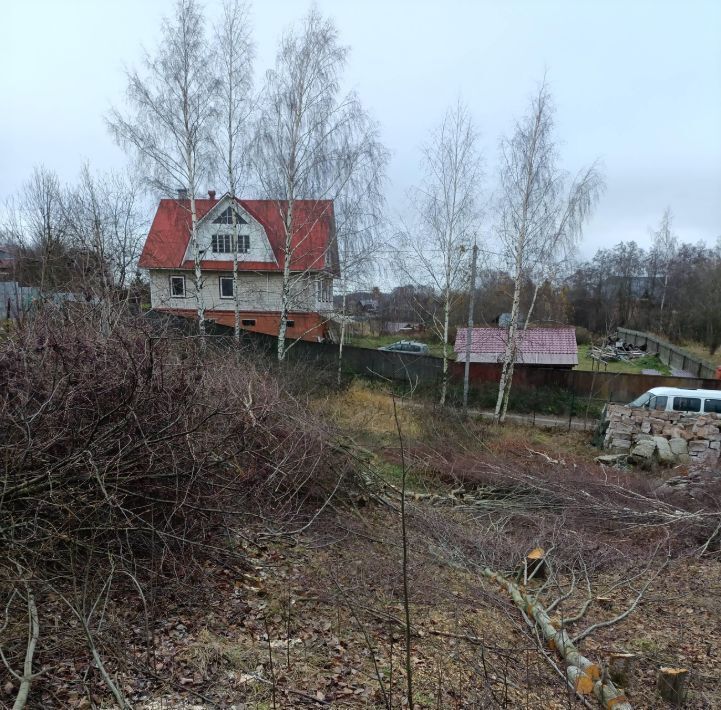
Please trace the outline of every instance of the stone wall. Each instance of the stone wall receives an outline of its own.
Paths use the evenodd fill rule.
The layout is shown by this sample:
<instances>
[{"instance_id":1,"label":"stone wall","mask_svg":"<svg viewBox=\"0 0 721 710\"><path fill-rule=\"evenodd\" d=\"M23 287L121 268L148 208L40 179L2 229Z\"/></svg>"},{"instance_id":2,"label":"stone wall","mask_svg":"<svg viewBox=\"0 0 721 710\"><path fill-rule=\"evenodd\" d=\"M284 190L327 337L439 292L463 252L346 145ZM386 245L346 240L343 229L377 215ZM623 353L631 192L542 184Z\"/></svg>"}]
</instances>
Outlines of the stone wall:
<instances>
[{"instance_id":1,"label":"stone wall","mask_svg":"<svg viewBox=\"0 0 721 710\"><path fill-rule=\"evenodd\" d=\"M719 461L721 450L721 414L713 413L699 415L690 413L657 411L611 404L607 406L606 415L607 428L605 432L603 447L617 454L626 454L637 463L657 461L663 464L702 462L714 463Z\"/></svg>"}]
</instances>

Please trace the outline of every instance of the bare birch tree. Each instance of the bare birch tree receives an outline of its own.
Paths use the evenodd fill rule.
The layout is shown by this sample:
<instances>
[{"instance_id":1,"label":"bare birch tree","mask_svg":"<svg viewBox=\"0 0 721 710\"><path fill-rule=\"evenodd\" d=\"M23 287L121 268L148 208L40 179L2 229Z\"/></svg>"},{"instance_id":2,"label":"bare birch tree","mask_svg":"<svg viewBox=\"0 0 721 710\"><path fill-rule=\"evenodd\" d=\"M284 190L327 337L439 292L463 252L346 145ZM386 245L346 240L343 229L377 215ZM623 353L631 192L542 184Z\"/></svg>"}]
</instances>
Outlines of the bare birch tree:
<instances>
[{"instance_id":1,"label":"bare birch tree","mask_svg":"<svg viewBox=\"0 0 721 710\"><path fill-rule=\"evenodd\" d=\"M112 306L127 298L126 290L135 264L139 256L146 226L140 212L138 184L130 174L110 173L106 175L94 175L87 163L82 167L78 184L68 191L64 200L64 206L69 242L75 258L77 283L69 285L81 288L86 295L91 296L100 303L102 326L107 334Z\"/></svg>"},{"instance_id":2,"label":"bare birch tree","mask_svg":"<svg viewBox=\"0 0 721 710\"><path fill-rule=\"evenodd\" d=\"M383 230L387 220L384 213L385 199L382 191L387 154L379 144L376 159L367 162L362 170L357 170L335 202L336 232L339 259L341 302L339 317L338 359L337 382L341 384L343 355L348 317L347 296L351 289L357 288L378 269L376 255L383 243Z\"/></svg>"},{"instance_id":3,"label":"bare birch tree","mask_svg":"<svg viewBox=\"0 0 721 710\"><path fill-rule=\"evenodd\" d=\"M662 281L661 300L659 309L658 328L658 332L663 334L664 306L665 308L670 271L678 249L678 239L672 230L673 216L670 207L667 207L664 212L658 229L653 234L654 241L653 246L653 250L663 270Z\"/></svg>"},{"instance_id":4,"label":"bare birch tree","mask_svg":"<svg viewBox=\"0 0 721 710\"><path fill-rule=\"evenodd\" d=\"M211 140L216 114L214 99L217 95L216 81L212 69L211 56L204 32L204 15L195 0L177 0L174 17L164 21L161 42L154 57L146 53L143 74L135 70L128 72L127 98L129 106L128 114L113 108L108 118L108 125L118 144L133 151L148 174L148 182L164 194L171 194L179 187L185 191L178 195L180 205L190 212L190 244L193 259L199 333L205 334L205 316L201 262L203 255L198 240L197 227L196 194L212 163L212 147Z\"/></svg>"},{"instance_id":5,"label":"bare birch tree","mask_svg":"<svg viewBox=\"0 0 721 710\"><path fill-rule=\"evenodd\" d=\"M251 38L250 9L248 5L237 0L226 0L223 5L221 18L215 30L215 52L219 69L218 95L219 128L214 142L228 192L234 204L243 187L247 165L246 152L249 142L250 119L253 109L252 89L253 85L253 64L255 49ZM234 208L232 212L233 244L233 258L234 336L237 342L240 338L240 288L238 272L238 216Z\"/></svg>"},{"instance_id":6,"label":"bare birch tree","mask_svg":"<svg viewBox=\"0 0 721 710\"><path fill-rule=\"evenodd\" d=\"M557 166L557 152L553 134L553 107L545 80L532 100L528 114L518 123L511 138L501 141L499 236L512 266L514 288L510 320L494 417L496 422L503 422L507 409L518 346L521 296L525 279L533 268L544 270L558 261L559 256L570 251L580 237L583 224L590 214L603 186L602 178L595 164L580 173L567 189L567 175ZM525 321L528 326L530 312Z\"/></svg>"},{"instance_id":7,"label":"bare birch tree","mask_svg":"<svg viewBox=\"0 0 721 710\"><path fill-rule=\"evenodd\" d=\"M412 259L401 268L417 283L431 284L440 297L440 315L432 313L434 329L443 343L443 373L439 403L445 404L448 384L448 364L450 357L449 336L451 311L468 281L470 249L480 223L479 194L482 176L482 162L478 144L478 134L472 118L464 104L460 101L449 109L423 149L423 182L412 191L412 199L418 219L412 233L407 228L404 240Z\"/></svg>"},{"instance_id":8,"label":"bare birch tree","mask_svg":"<svg viewBox=\"0 0 721 710\"><path fill-rule=\"evenodd\" d=\"M275 201L283 224L283 269L277 355L283 361L287 350L286 337L288 315L293 305L294 293L308 274L330 264L338 244L330 244L324 254L309 252L310 238L317 220L330 216L324 213L344 191L355 176L385 160L376 125L369 117L355 93L342 94L340 83L349 50L340 44L334 23L320 14L317 9L311 9L303 19L283 36L277 54L275 68L268 72L257 119L252 154L254 173L265 196ZM296 219L295 204L299 199L327 201L315 214L313 224ZM296 266L300 254L312 263L302 268Z\"/></svg>"},{"instance_id":9,"label":"bare birch tree","mask_svg":"<svg viewBox=\"0 0 721 710\"><path fill-rule=\"evenodd\" d=\"M56 173L42 166L36 166L29 180L25 183L21 192L17 197L9 201L6 207L6 232L15 243L23 246L23 256L20 272L21 276L38 287L41 297L66 282L67 273L65 256L68 244L68 227L64 202L64 191Z\"/></svg>"}]
</instances>

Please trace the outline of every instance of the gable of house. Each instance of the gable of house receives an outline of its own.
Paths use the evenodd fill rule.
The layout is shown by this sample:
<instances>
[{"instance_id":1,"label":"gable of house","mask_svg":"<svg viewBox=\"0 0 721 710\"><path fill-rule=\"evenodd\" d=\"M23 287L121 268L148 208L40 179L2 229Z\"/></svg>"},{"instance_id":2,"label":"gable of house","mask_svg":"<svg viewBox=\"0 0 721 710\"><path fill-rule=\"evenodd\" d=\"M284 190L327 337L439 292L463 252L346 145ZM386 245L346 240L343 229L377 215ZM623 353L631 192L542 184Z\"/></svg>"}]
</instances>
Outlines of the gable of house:
<instances>
[{"instance_id":1,"label":"gable of house","mask_svg":"<svg viewBox=\"0 0 721 710\"><path fill-rule=\"evenodd\" d=\"M204 262L214 262L216 267L222 269L233 263L233 243L236 230L239 244L238 254L239 268L244 269L246 264L263 264L277 268L278 264L265 227L239 204L232 205L230 196L219 199L216 205L210 208L198 222L198 245ZM192 246L189 239L183 258L184 263L192 262L194 258Z\"/></svg>"}]
</instances>

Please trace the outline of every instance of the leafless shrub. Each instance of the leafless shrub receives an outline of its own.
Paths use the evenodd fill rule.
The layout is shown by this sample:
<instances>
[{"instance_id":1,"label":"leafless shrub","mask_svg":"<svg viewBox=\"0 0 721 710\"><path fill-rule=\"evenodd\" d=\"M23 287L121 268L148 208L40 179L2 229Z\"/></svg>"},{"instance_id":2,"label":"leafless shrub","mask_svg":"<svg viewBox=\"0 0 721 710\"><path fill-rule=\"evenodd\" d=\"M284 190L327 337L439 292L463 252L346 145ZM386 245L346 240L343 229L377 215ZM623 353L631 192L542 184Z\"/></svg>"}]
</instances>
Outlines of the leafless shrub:
<instances>
[{"instance_id":1,"label":"leafless shrub","mask_svg":"<svg viewBox=\"0 0 721 710\"><path fill-rule=\"evenodd\" d=\"M147 618L151 606L172 590L158 585L162 580L203 578L202 561L209 558L230 560L236 553L225 537L245 519L273 520L273 533L308 523L328 499L350 481L348 462L329 442L328 431L309 414L300 399L289 396L274 378L245 356L219 348L202 349L198 340L160 337L142 322L125 321L103 336L90 320L67 320L48 310L0 343L0 545L5 553L0 561L0 602L7 615L1 639L5 665L19 679L33 680L41 663L46 676L57 671L58 649L92 658L92 667L120 706L127 702L113 676L123 652L117 648L125 631L117 607L130 602ZM35 614L39 618L32 650L40 661L22 667L31 641L23 637Z\"/></svg>"}]
</instances>

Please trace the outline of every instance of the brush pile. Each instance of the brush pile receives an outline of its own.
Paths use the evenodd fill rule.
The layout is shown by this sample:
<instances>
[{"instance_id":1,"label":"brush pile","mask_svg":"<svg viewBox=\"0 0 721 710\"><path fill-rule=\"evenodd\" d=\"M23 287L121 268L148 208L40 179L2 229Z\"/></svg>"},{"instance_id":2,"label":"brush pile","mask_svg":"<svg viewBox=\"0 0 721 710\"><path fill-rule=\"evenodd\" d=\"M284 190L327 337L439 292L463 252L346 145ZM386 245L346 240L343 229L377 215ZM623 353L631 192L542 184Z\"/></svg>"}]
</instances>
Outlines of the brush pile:
<instances>
[{"instance_id":1,"label":"brush pile","mask_svg":"<svg viewBox=\"0 0 721 710\"><path fill-rule=\"evenodd\" d=\"M5 616L0 621L5 668L16 681L15 693L52 684L53 674L67 672L63 665L70 658L74 668L92 671L122 707L122 690L113 683L111 670L122 661L121 639L130 631L115 611L137 605L148 618L172 591L174 581L197 580L193 594L202 594L205 564L211 559L244 570L244 562L228 539L242 534L242 520L271 521L274 531L305 522L307 503L327 498L351 472L348 462L330 445L327 429L270 374L240 353L191 340L160 337L141 322L123 322L105 336L89 322L68 322L47 313L0 342L0 597ZM44 707L67 702L44 698Z\"/></svg>"}]
</instances>

